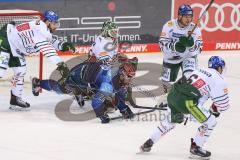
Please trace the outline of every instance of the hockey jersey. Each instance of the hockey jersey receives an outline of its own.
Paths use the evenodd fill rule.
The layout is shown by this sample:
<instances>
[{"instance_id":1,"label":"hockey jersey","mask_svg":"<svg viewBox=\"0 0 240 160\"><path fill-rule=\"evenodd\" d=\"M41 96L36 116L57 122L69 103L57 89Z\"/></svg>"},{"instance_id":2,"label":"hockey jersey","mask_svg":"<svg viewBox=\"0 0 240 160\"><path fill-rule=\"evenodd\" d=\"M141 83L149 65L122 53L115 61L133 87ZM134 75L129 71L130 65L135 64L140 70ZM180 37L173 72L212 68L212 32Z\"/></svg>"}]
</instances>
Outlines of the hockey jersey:
<instances>
[{"instance_id":1,"label":"hockey jersey","mask_svg":"<svg viewBox=\"0 0 240 160\"><path fill-rule=\"evenodd\" d=\"M50 31L44 22L40 20L35 20L30 22L19 24L21 25L16 25L8 24L7 27L7 35L13 56L18 57L35 54L40 52L45 56L50 59L53 63L57 64L57 63L61 62L61 60L56 51L56 49L61 51L61 47L62 43L55 39L54 40Z\"/></svg>"},{"instance_id":2,"label":"hockey jersey","mask_svg":"<svg viewBox=\"0 0 240 160\"><path fill-rule=\"evenodd\" d=\"M113 40L112 38L108 37L104 37L100 35L95 39L95 41L92 45L90 51L90 55L92 56L96 56L97 60L104 61L111 61L116 54L117 56L117 46Z\"/></svg>"},{"instance_id":3,"label":"hockey jersey","mask_svg":"<svg viewBox=\"0 0 240 160\"><path fill-rule=\"evenodd\" d=\"M194 41L194 45L191 47L187 47L185 52L181 53L177 52L174 48L174 44L180 40L178 39L182 36L188 36L188 32L191 31L195 24L194 23L190 23L189 25L184 28L181 28L178 24L178 23L177 19L173 19L175 20L168 21L163 27L160 37L159 41L160 47L164 54L164 56L163 58L165 62L173 64L176 64L181 62L186 58L195 56L201 52L202 44L202 39L201 30L197 27L191 36L193 37Z\"/></svg>"},{"instance_id":4,"label":"hockey jersey","mask_svg":"<svg viewBox=\"0 0 240 160\"><path fill-rule=\"evenodd\" d=\"M210 98L211 98L214 104L218 109L219 112L222 112L228 109L229 107L229 102L228 87L227 83L222 75L214 69L200 69L194 71L186 77L191 84L197 88L200 92L202 96L199 100L198 103L198 107L202 107L205 102Z\"/></svg>"}]
</instances>

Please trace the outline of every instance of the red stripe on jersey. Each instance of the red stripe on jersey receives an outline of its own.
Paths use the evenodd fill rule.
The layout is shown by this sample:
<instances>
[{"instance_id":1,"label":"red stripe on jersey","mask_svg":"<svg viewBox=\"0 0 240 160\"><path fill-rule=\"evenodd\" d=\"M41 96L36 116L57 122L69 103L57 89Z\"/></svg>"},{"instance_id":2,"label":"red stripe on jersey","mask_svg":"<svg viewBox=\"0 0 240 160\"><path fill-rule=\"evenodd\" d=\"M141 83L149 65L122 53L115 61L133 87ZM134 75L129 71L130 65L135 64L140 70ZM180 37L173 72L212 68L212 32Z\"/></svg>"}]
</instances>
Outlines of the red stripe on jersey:
<instances>
[{"instance_id":1,"label":"red stripe on jersey","mask_svg":"<svg viewBox=\"0 0 240 160\"><path fill-rule=\"evenodd\" d=\"M222 106L216 106L219 108L228 108L229 107L229 103L228 105Z\"/></svg>"},{"instance_id":2,"label":"red stripe on jersey","mask_svg":"<svg viewBox=\"0 0 240 160\"><path fill-rule=\"evenodd\" d=\"M50 45L47 45L43 47L40 47L40 52L46 52L50 50L55 50L53 51L57 52L55 48Z\"/></svg>"},{"instance_id":3,"label":"red stripe on jersey","mask_svg":"<svg viewBox=\"0 0 240 160\"><path fill-rule=\"evenodd\" d=\"M29 23L23 23L25 24L21 24L16 27L16 28L19 32L30 29L30 27Z\"/></svg>"}]
</instances>

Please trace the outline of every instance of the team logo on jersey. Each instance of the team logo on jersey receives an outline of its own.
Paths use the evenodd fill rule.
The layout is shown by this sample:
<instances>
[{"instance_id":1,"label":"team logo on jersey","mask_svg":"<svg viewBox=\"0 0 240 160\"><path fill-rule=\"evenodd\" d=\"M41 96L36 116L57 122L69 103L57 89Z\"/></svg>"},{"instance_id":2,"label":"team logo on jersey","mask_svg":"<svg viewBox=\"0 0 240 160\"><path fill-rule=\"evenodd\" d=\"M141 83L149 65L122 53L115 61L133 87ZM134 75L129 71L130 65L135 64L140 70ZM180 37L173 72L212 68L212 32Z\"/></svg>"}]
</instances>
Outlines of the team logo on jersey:
<instances>
[{"instance_id":1,"label":"team logo on jersey","mask_svg":"<svg viewBox=\"0 0 240 160\"><path fill-rule=\"evenodd\" d=\"M204 83L206 82L201 79L200 79L198 80L192 84L194 87L199 88L203 87L206 83Z\"/></svg>"},{"instance_id":2,"label":"team logo on jersey","mask_svg":"<svg viewBox=\"0 0 240 160\"><path fill-rule=\"evenodd\" d=\"M9 59L9 57L5 56L1 56L0 54L0 60L1 64L6 65L8 65Z\"/></svg>"}]
</instances>

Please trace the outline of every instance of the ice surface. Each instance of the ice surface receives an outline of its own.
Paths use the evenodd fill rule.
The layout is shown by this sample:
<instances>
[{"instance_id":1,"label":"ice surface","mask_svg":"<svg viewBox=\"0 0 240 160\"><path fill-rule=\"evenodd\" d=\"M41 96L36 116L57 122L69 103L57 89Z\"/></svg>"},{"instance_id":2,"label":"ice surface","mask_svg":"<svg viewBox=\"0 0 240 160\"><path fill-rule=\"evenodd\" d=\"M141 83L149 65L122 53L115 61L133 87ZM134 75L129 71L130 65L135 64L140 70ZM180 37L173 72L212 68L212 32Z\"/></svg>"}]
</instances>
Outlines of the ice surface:
<instances>
[{"instance_id":1,"label":"ice surface","mask_svg":"<svg viewBox=\"0 0 240 160\"><path fill-rule=\"evenodd\" d=\"M0 155L2 160L82 160L84 159L93 160L99 159L110 160L182 160L187 159L189 154L190 138L195 135L196 130L199 124L193 122L186 125L179 125L155 145L151 153L140 155L136 155L139 146L146 140L153 129L158 125L159 121L146 121L145 116L139 117L133 121L113 121L109 124L101 124L98 119L82 122L69 122L63 121L57 118L54 111L55 106L59 101L71 97L57 95L53 93L43 92L38 98L31 95L30 84L26 84L25 88L24 97L32 106L31 111L25 112L17 112L9 111L9 94L10 83L4 82L0 84ZM221 160L240 160L240 115L239 103L240 75L240 71L239 67L240 61L240 51L232 52L227 51L218 53L216 52L205 53L199 56L199 67L206 67L208 58L212 55L218 54L224 58L227 64L227 69L226 78L229 83L230 99L231 108L218 118L218 125L204 147L212 152L212 159ZM162 63L162 54L138 54L140 62L149 62ZM150 99L142 99L137 99L138 104L150 105L157 103ZM76 103L73 103L71 109L77 112L79 109ZM34 74L31 70L29 74Z\"/></svg>"}]
</instances>

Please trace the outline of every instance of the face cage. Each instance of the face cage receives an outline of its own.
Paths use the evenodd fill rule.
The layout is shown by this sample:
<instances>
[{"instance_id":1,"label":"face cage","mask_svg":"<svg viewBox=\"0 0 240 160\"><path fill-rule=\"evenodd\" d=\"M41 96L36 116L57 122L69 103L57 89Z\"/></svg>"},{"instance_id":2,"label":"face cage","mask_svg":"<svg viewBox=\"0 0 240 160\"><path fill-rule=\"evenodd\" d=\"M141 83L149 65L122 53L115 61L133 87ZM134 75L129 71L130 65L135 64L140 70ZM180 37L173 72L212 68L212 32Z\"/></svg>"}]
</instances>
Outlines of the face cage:
<instances>
[{"instance_id":1,"label":"face cage","mask_svg":"<svg viewBox=\"0 0 240 160\"><path fill-rule=\"evenodd\" d=\"M122 70L122 74L126 80L129 80L133 78L135 76L130 76L125 72L127 71Z\"/></svg>"},{"instance_id":2,"label":"face cage","mask_svg":"<svg viewBox=\"0 0 240 160\"><path fill-rule=\"evenodd\" d=\"M119 36L119 30L117 29L111 29L107 31L107 34L111 37L117 39Z\"/></svg>"}]
</instances>

